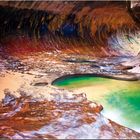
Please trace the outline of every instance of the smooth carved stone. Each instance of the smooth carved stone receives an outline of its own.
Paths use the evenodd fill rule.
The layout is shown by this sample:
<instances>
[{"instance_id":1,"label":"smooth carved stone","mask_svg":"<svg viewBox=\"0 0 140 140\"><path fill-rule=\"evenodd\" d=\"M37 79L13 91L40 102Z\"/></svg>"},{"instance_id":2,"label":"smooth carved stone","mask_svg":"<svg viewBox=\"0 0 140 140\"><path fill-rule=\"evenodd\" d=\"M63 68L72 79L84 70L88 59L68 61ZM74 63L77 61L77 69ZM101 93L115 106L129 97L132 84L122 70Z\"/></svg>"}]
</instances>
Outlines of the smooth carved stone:
<instances>
[{"instance_id":1,"label":"smooth carved stone","mask_svg":"<svg viewBox=\"0 0 140 140\"><path fill-rule=\"evenodd\" d=\"M50 138L66 139L68 138L79 139L83 138L88 139L94 138L98 139L103 138L109 139L122 138L140 138L140 134L132 130L119 125L103 117L100 113L103 108L99 105L94 102L88 101L82 94L76 95L72 94L72 98L68 98L64 95L61 102L55 99L58 94L56 93L50 101L46 99L41 101L36 99L36 102L34 102L34 98L24 95L14 100L15 104L6 106L0 103L0 138L19 139L24 139L29 138L27 139ZM84 99L76 101L78 102L73 102L80 97Z\"/></svg>"}]
</instances>

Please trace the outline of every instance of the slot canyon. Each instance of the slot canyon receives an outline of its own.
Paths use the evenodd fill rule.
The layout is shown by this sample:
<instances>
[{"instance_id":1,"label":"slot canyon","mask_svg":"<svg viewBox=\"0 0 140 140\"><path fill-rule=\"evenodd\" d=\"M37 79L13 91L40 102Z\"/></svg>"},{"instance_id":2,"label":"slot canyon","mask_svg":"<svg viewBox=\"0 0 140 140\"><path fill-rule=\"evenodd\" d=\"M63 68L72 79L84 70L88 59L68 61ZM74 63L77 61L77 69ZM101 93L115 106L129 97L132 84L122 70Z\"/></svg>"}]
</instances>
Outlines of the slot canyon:
<instances>
[{"instance_id":1,"label":"slot canyon","mask_svg":"<svg viewBox=\"0 0 140 140\"><path fill-rule=\"evenodd\" d=\"M11 139L140 139L140 45L140 1L72 1L36 1L0 1L0 138Z\"/></svg>"}]
</instances>

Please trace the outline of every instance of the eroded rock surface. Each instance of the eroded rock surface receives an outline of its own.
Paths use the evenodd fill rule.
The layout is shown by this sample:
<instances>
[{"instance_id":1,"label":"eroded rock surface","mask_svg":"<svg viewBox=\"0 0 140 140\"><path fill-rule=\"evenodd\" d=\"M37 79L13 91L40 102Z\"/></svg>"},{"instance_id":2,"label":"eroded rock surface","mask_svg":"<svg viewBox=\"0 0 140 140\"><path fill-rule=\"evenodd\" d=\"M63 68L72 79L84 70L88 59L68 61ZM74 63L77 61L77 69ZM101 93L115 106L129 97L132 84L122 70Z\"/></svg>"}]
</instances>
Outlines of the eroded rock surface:
<instances>
[{"instance_id":1,"label":"eroded rock surface","mask_svg":"<svg viewBox=\"0 0 140 140\"><path fill-rule=\"evenodd\" d=\"M135 57L134 57L130 60L123 63L124 66L128 67L132 67L132 69L128 70L128 72L137 74L138 77L140 77L140 53Z\"/></svg>"},{"instance_id":2,"label":"eroded rock surface","mask_svg":"<svg viewBox=\"0 0 140 140\"><path fill-rule=\"evenodd\" d=\"M53 92L56 89L56 94L50 94L49 98L37 98L29 96L26 92L20 91L21 96L18 98L10 94L9 91L5 91L5 97L0 104L0 137L3 138L17 139L38 138L59 138L63 139L67 138L69 139L76 138L74 139L83 138L111 138L109 139L118 138L140 138L140 134L134 131L119 125L107 119L100 114L100 111L103 109L102 106L95 103L87 100L85 95L81 94L75 95L69 92L65 93L65 90L62 90L51 87L48 88L52 88ZM47 89L46 92L47 94ZM33 93L36 94L38 93Z\"/></svg>"}]
</instances>

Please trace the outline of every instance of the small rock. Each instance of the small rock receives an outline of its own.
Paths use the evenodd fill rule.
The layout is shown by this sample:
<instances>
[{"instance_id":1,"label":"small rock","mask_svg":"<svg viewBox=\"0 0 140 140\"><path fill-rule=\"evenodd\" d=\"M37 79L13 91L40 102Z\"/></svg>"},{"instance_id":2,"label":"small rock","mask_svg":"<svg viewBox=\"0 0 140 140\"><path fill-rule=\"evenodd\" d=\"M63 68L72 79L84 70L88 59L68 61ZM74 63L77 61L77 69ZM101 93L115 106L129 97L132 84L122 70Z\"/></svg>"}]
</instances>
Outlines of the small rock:
<instances>
[{"instance_id":1,"label":"small rock","mask_svg":"<svg viewBox=\"0 0 140 140\"><path fill-rule=\"evenodd\" d=\"M39 83L34 83L33 87L34 86L45 86L49 84L46 82L37 82Z\"/></svg>"},{"instance_id":2,"label":"small rock","mask_svg":"<svg viewBox=\"0 0 140 140\"><path fill-rule=\"evenodd\" d=\"M17 97L12 94L11 93L9 89L5 89L4 91L5 97L2 101L2 103L4 106L13 104L16 98Z\"/></svg>"}]
</instances>

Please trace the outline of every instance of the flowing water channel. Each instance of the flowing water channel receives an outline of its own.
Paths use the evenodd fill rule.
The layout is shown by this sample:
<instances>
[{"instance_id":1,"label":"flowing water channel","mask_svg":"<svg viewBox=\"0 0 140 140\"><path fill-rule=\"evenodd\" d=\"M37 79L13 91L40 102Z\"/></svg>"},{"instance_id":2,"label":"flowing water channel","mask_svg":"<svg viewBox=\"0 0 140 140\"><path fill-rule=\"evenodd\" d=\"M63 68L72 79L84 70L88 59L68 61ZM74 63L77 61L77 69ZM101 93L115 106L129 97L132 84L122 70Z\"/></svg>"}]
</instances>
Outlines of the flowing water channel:
<instances>
[{"instance_id":1,"label":"flowing water channel","mask_svg":"<svg viewBox=\"0 0 140 140\"><path fill-rule=\"evenodd\" d=\"M55 85L63 88L75 90L75 92L82 92L86 93L88 99L96 102L102 104L104 109L103 108L102 114L106 117L120 124L140 132L140 81L130 81L118 80L95 76L84 75L80 76L71 76L63 78L58 79L52 83Z\"/></svg>"}]
</instances>

